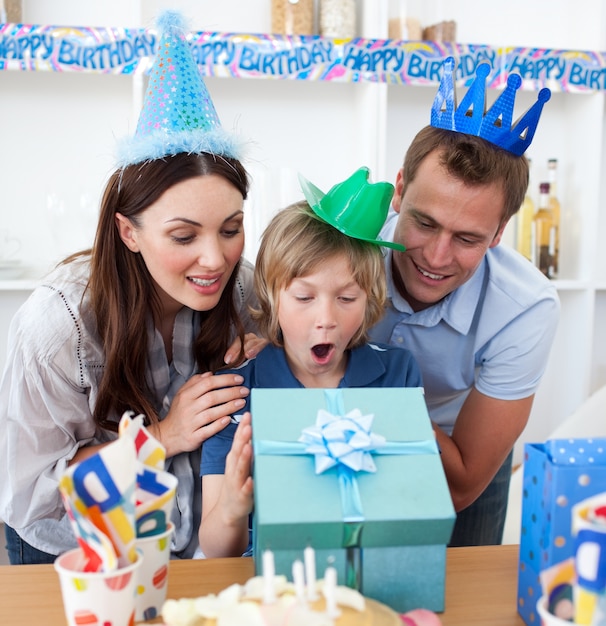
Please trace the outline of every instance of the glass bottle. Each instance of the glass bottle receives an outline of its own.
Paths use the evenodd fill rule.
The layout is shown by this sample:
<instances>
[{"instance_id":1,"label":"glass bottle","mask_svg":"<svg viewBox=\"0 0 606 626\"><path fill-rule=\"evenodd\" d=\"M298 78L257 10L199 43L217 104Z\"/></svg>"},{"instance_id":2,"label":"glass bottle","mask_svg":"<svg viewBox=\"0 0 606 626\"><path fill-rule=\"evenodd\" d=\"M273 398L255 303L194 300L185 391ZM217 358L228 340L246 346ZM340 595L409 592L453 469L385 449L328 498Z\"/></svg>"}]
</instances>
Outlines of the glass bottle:
<instances>
[{"instance_id":1,"label":"glass bottle","mask_svg":"<svg viewBox=\"0 0 606 626\"><path fill-rule=\"evenodd\" d=\"M531 171L532 164L531 159L528 159L529 169L529 183L525 197L516 217L516 247L517 251L529 260L532 260L533 253L532 250L532 223L535 212L535 204L532 198L531 188L533 189Z\"/></svg>"},{"instance_id":2,"label":"glass bottle","mask_svg":"<svg viewBox=\"0 0 606 626\"><path fill-rule=\"evenodd\" d=\"M319 19L320 35L327 38L350 39L356 37L356 4L355 0L320 0L320 12Z\"/></svg>"},{"instance_id":3,"label":"glass bottle","mask_svg":"<svg viewBox=\"0 0 606 626\"><path fill-rule=\"evenodd\" d=\"M550 279L555 277L553 264L555 252L555 231L552 212L549 207L550 184L545 182L540 184L539 204L532 223L533 261L542 273Z\"/></svg>"},{"instance_id":4,"label":"glass bottle","mask_svg":"<svg viewBox=\"0 0 606 626\"><path fill-rule=\"evenodd\" d=\"M560 224L561 206L558 198L557 181L557 174L558 160L554 158L548 160L548 180L550 185L549 206L552 213L553 220L555 231L555 250L553 263L554 269L554 275L557 276L559 267L560 235Z\"/></svg>"}]
</instances>

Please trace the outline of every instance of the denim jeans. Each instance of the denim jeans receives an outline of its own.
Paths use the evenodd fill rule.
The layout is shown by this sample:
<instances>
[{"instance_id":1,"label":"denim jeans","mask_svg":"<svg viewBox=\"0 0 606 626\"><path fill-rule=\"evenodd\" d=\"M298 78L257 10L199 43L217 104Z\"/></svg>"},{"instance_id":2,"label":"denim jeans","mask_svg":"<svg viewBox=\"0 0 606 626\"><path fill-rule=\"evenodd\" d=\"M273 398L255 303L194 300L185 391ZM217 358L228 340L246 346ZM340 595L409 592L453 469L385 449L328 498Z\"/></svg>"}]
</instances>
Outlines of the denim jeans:
<instances>
[{"instance_id":1,"label":"denim jeans","mask_svg":"<svg viewBox=\"0 0 606 626\"><path fill-rule=\"evenodd\" d=\"M10 563L11 565L32 564L42 564L53 563L58 555L52 555L39 550L35 548L23 540L14 529L5 524L6 546Z\"/></svg>"},{"instance_id":2,"label":"denim jeans","mask_svg":"<svg viewBox=\"0 0 606 626\"><path fill-rule=\"evenodd\" d=\"M457 517L449 546L454 547L482 545L499 545L502 541L507 505L513 453L511 452L485 491L468 507L457 513Z\"/></svg>"}]
</instances>

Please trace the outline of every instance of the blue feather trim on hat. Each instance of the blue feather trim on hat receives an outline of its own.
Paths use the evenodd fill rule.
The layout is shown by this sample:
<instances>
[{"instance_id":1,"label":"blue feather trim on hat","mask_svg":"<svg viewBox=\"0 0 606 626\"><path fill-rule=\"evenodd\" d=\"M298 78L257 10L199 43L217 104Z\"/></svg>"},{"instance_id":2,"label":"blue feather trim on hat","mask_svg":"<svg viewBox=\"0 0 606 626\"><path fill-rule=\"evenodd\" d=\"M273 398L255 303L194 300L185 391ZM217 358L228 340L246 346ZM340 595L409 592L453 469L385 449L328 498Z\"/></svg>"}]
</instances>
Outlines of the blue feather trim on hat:
<instances>
[{"instance_id":1,"label":"blue feather trim on hat","mask_svg":"<svg viewBox=\"0 0 606 626\"><path fill-rule=\"evenodd\" d=\"M238 140L233 134L219 128L209 131L201 129L172 133L159 131L144 137L125 138L119 141L117 151L117 167L123 168L129 165L162 158L168 156L183 153L197 154L207 153L229 157L240 160L243 152L243 142Z\"/></svg>"},{"instance_id":2,"label":"blue feather trim on hat","mask_svg":"<svg viewBox=\"0 0 606 626\"><path fill-rule=\"evenodd\" d=\"M189 27L183 15L178 11L170 10L166 10L159 15L156 21L158 31L162 33L185 33Z\"/></svg>"},{"instance_id":3,"label":"blue feather trim on hat","mask_svg":"<svg viewBox=\"0 0 606 626\"><path fill-rule=\"evenodd\" d=\"M222 128L217 114L185 36L186 27L184 17L178 11L164 11L157 20L159 35L158 49L151 72L143 106L135 135L119 142L117 154L117 167L125 167L129 165L180 153L208 153L240 159L242 151L242 142L233 135Z\"/></svg>"}]
</instances>

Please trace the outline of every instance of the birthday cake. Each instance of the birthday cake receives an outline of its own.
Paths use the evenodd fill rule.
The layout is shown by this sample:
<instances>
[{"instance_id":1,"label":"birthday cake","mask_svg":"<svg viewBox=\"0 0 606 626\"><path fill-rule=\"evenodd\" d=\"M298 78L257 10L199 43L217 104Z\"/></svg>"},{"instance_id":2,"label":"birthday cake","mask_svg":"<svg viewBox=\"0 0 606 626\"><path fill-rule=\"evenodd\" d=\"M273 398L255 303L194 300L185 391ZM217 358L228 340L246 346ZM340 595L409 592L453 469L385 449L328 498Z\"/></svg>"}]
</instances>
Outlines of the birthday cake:
<instances>
[{"instance_id":1,"label":"birthday cake","mask_svg":"<svg viewBox=\"0 0 606 626\"><path fill-rule=\"evenodd\" d=\"M355 590L342 586L335 586L328 594L324 579L316 582L316 598L312 600L302 597L293 584L283 576L274 576L273 595L271 602L265 600L264 580L261 575L248 580L244 585L234 584L216 595L212 594L197 598L184 598L177 600L167 600L163 605L162 616L166 626L268 626L403 626L399 616L387 606L366 598Z\"/></svg>"}]
</instances>

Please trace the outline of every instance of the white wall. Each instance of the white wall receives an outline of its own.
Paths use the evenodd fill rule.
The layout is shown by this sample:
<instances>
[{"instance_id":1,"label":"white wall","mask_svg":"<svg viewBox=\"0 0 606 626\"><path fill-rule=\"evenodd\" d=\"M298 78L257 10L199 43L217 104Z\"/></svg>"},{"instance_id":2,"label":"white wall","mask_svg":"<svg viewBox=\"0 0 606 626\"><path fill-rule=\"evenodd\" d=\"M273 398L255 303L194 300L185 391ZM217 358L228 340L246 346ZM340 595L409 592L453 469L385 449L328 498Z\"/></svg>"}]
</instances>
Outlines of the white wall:
<instances>
[{"instance_id":1,"label":"white wall","mask_svg":"<svg viewBox=\"0 0 606 626\"><path fill-rule=\"evenodd\" d=\"M91 243L99 197L106 179L112 168L115 139L133 131L138 114L138 88L128 76L106 76L45 72L0 72L0 120L10 128L0 159L1 184L0 222L23 239L23 256L36 268L47 267L64 255ZM258 231L275 209L299 197L295 174L299 170L322 187L347 174L365 158L352 152L350 141L356 130L354 107L342 104L354 101L353 86L285 81L265 81L261 91L255 81L207 80L224 126L252 139L249 164L254 180L249 225L248 256L254 256ZM605 18L595 10L602 4L593 0L550 0L548 9L542 0L515 0L497 6L484 0L403 0L409 14L419 16L425 25L447 18L457 21L458 38L461 42L563 48L602 49ZM23 20L31 23L110 26L149 26L161 8L180 8L191 21L192 28L225 31L265 32L270 29L270 3L266 0L107 0L97 3L74 0L23 0ZM426 122L434 90L410 90L404 87L394 99L405 118L400 129L402 141L387 158L386 177L394 176L409 138ZM277 120L271 102L279 102L281 108L292 109L292 116ZM337 106L338 137L326 146L324 138L335 134L334 112L326 110ZM570 19L574 13L588 16L584 20Z\"/></svg>"},{"instance_id":2,"label":"white wall","mask_svg":"<svg viewBox=\"0 0 606 626\"><path fill-rule=\"evenodd\" d=\"M8 72L0 72L0 116L3 132L3 147L0 157L0 224L22 238L24 256L35 274L71 252L91 244L100 194L112 166L116 139L132 132L137 121L141 87L128 76L106 76L48 72ZM301 196L294 176L298 170L324 189L363 163L367 157L354 149L358 90L356 85L288 81L254 80L241 81L217 78L206 80L224 126L236 129L251 140L248 166L253 176L252 198L247 209L247 256L254 256L257 237L272 212ZM514 0L496 5L485 0L402 0L410 15L420 17L425 25L449 18L457 21L458 40L465 43L599 50L606 50L606 3L596 0ZM107 0L100 2L73 0L24 0L23 17L26 22L45 24L117 26L149 26L161 7L181 8L192 21L192 28L203 30L264 32L270 28L269 0ZM390 124L385 161L385 176L393 178L413 134L427 122L435 88L389 88L388 120ZM577 96L572 108L569 100L555 93L529 154L538 165L561 150L561 120L574 119L592 111L591 97ZM0 314L0 366L4 359L5 322L26 292L4 294ZM575 145L566 146L570 165L559 184L562 197L579 193L572 187ZM595 260L571 253L565 261L572 275L585 274ZM534 93L520 93L516 108L521 112L534 100ZM548 371L543 388L561 382ZM544 419L556 419L546 396ZM567 306L567 328L574 324L574 307ZM583 300L575 291L562 294L567 301ZM575 352L563 350L556 358L575 358ZM590 384L595 387L604 376L597 373ZM606 260L606 252L599 250L597 264ZM367 7L379 6L378 0L364 0ZM561 344L573 348L574 335ZM606 310L604 297L595 317ZM596 335L604 339L600 324L596 322ZM573 405L580 400L576 395L569 400Z\"/></svg>"}]
</instances>

